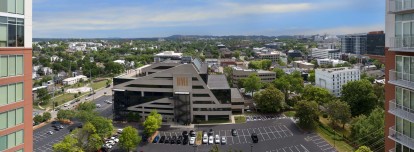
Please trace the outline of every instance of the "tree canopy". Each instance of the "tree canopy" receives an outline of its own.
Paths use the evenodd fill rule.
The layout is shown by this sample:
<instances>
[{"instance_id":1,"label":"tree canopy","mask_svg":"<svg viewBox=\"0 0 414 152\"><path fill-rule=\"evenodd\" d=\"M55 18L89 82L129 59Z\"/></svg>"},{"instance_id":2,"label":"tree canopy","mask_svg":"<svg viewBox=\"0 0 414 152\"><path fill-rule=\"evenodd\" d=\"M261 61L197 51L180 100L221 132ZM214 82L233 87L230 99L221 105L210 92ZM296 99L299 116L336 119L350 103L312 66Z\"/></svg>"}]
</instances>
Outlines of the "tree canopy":
<instances>
[{"instance_id":1,"label":"tree canopy","mask_svg":"<svg viewBox=\"0 0 414 152\"><path fill-rule=\"evenodd\" d=\"M279 76L276 80L272 82L274 86L285 94L285 102L289 97L289 93L292 92L301 93L303 90L303 79L300 72L296 71L289 75L284 75L280 77Z\"/></svg>"},{"instance_id":2,"label":"tree canopy","mask_svg":"<svg viewBox=\"0 0 414 152\"><path fill-rule=\"evenodd\" d=\"M156 110L153 110L149 115L144 122L143 127L144 125L145 131L148 135L151 135L161 127L162 121L162 116L159 114L158 114Z\"/></svg>"},{"instance_id":3,"label":"tree canopy","mask_svg":"<svg viewBox=\"0 0 414 152\"><path fill-rule=\"evenodd\" d=\"M312 101L299 101L296 105L295 107L296 111L295 117L299 119L298 125L302 128L306 130L315 130L318 124L318 105L316 102Z\"/></svg>"},{"instance_id":4,"label":"tree canopy","mask_svg":"<svg viewBox=\"0 0 414 152\"><path fill-rule=\"evenodd\" d=\"M140 143L142 139L141 138L138 134L138 130L130 126L129 126L125 128L124 128L119 138L119 143L121 148L126 149L128 151L130 151L130 149L136 148L139 143Z\"/></svg>"},{"instance_id":5,"label":"tree canopy","mask_svg":"<svg viewBox=\"0 0 414 152\"><path fill-rule=\"evenodd\" d=\"M331 102L326 103L325 108L326 108L326 112L328 115L331 122L334 126L339 122L344 126L342 126L344 129L345 124L350 121L351 117L351 114L350 107L346 102L338 101L340 100L336 100Z\"/></svg>"},{"instance_id":6,"label":"tree canopy","mask_svg":"<svg viewBox=\"0 0 414 152\"><path fill-rule=\"evenodd\" d=\"M254 95L254 99L258 106L262 112L279 112L282 110L283 106L284 98L284 94L279 90L274 87L275 86L269 85L267 88L262 91L257 93Z\"/></svg>"},{"instance_id":7,"label":"tree canopy","mask_svg":"<svg viewBox=\"0 0 414 152\"><path fill-rule=\"evenodd\" d=\"M342 92L341 100L348 103L350 105L351 109L352 116L357 116L361 114L368 114L375 108L377 101L378 100L376 95L375 94L373 87L369 81L365 80L360 80L358 81L353 81L349 82L342 87Z\"/></svg>"},{"instance_id":8,"label":"tree canopy","mask_svg":"<svg viewBox=\"0 0 414 152\"><path fill-rule=\"evenodd\" d=\"M245 89L245 92L251 92L252 94L257 91L263 86L260 79L257 75L258 74L252 73L254 74L249 75L249 77L245 79L244 80L243 85Z\"/></svg>"},{"instance_id":9,"label":"tree canopy","mask_svg":"<svg viewBox=\"0 0 414 152\"><path fill-rule=\"evenodd\" d=\"M311 85L306 85L308 86L305 86L302 96L303 99L309 101L314 101L318 103L320 105L322 105L329 102L335 98L333 96L327 89Z\"/></svg>"},{"instance_id":10,"label":"tree canopy","mask_svg":"<svg viewBox=\"0 0 414 152\"><path fill-rule=\"evenodd\" d=\"M362 145L370 145L369 147L373 149L376 149L381 146L384 145L383 136L384 138L384 129L383 129L385 126L384 121L385 117L384 110L380 108L376 108L370 113L368 117L364 115L361 115L355 118L351 124L351 137L355 143L355 144Z\"/></svg>"}]
</instances>

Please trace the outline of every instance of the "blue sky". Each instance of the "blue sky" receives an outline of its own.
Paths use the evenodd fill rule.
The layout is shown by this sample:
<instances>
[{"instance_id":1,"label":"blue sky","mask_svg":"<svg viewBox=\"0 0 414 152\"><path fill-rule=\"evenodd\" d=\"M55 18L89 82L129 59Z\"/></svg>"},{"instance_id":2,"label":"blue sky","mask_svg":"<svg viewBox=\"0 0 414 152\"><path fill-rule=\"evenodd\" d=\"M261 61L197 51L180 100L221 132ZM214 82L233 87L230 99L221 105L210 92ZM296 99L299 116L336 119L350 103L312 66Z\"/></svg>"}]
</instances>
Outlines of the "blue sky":
<instances>
[{"instance_id":1,"label":"blue sky","mask_svg":"<svg viewBox=\"0 0 414 152\"><path fill-rule=\"evenodd\" d=\"M359 33L377 30L384 30L385 6L385 0L33 0L33 37L38 38L100 38L115 37L128 38L163 37L177 34L188 35L265 35L269 36L303 34L344 34Z\"/></svg>"}]
</instances>

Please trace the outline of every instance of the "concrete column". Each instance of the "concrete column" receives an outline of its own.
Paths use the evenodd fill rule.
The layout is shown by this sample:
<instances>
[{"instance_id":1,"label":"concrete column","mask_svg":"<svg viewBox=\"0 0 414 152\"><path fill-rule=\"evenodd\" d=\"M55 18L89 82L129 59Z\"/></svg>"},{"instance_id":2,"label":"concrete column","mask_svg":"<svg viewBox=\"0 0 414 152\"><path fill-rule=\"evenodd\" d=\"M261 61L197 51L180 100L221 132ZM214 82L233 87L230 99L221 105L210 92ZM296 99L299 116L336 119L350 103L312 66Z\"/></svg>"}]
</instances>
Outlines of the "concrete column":
<instances>
[{"instance_id":1,"label":"concrete column","mask_svg":"<svg viewBox=\"0 0 414 152\"><path fill-rule=\"evenodd\" d=\"M141 91L141 97L144 97L144 93L145 92Z\"/></svg>"},{"instance_id":2,"label":"concrete column","mask_svg":"<svg viewBox=\"0 0 414 152\"><path fill-rule=\"evenodd\" d=\"M205 115L205 121L208 121L208 115Z\"/></svg>"},{"instance_id":3,"label":"concrete column","mask_svg":"<svg viewBox=\"0 0 414 152\"><path fill-rule=\"evenodd\" d=\"M142 110L142 120L145 121L145 118L144 113L145 115L144 109L145 109L143 105Z\"/></svg>"}]
</instances>

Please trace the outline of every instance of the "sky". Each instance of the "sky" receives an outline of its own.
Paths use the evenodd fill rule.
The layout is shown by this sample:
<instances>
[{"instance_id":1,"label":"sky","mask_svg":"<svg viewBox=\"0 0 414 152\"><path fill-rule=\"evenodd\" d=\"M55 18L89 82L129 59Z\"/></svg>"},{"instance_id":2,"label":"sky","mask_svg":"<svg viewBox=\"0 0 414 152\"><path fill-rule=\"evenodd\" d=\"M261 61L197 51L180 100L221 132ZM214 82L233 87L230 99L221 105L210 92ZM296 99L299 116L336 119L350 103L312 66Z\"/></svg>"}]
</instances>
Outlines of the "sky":
<instances>
[{"instance_id":1,"label":"sky","mask_svg":"<svg viewBox=\"0 0 414 152\"><path fill-rule=\"evenodd\" d=\"M282 35L341 34L364 33L371 31L384 30L385 25L385 0L380 0L33 0L33 38L40 38L136 38L165 37L173 35L212 35L216 36L237 35L256 35L275 36Z\"/></svg>"}]
</instances>

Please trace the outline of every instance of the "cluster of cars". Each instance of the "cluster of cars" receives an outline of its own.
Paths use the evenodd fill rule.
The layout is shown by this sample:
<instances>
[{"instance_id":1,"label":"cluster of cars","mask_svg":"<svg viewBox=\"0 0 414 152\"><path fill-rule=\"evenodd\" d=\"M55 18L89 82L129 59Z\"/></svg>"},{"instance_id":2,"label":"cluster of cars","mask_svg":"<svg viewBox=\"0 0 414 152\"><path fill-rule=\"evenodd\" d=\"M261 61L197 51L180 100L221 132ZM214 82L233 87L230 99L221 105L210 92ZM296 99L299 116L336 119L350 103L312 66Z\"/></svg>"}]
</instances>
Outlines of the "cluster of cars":
<instances>
[{"instance_id":1,"label":"cluster of cars","mask_svg":"<svg viewBox=\"0 0 414 152\"><path fill-rule=\"evenodd\" d=\"M58 122L57 121L53 121L52 124L52 129L53 127L55 131L60 131L58 130L64 129L64 126ZM52 131L48 131L47 134L52 135L55 133Z\"/></svg>"},{"instance_id":2,"label":"cluster of cars","mask_svg":"<svg viewBox=\"0 0 414 152\"><path fill-rule=\"evenodd\" d=\"M114 146L115 146L115 144L119 142L118 135L113 135L113 136L107 139L105 139L105 143L102 147L110 149Z\"/></svg>"},{"instance_id":3,"label":"cluster of cars","mask_svg":"<svg viewBox=\"0 0 414 152\"><path fill-rule=\"evenodd\" d=\"M183 131L182 134L183 135L175 136L156 136L152 142L155 143L173 144L178 144L187 145L185 144L193 145L195 144L196 134L192 129L189 133L187 131Z\"/></svg>"},{"instance_id":4,"label":"cluster of cars","mask_svg":"<svg viewBox=\"0 0 414 152\"><path fill-rule=\"evenodd\" d=\"M208 133L203 131L203 135L202 142L204 144L226 144L227 142L226 137L221 137L217 134L213 137L214 132L213 131L211 128Z\"/></svg>"}]
</instances>

